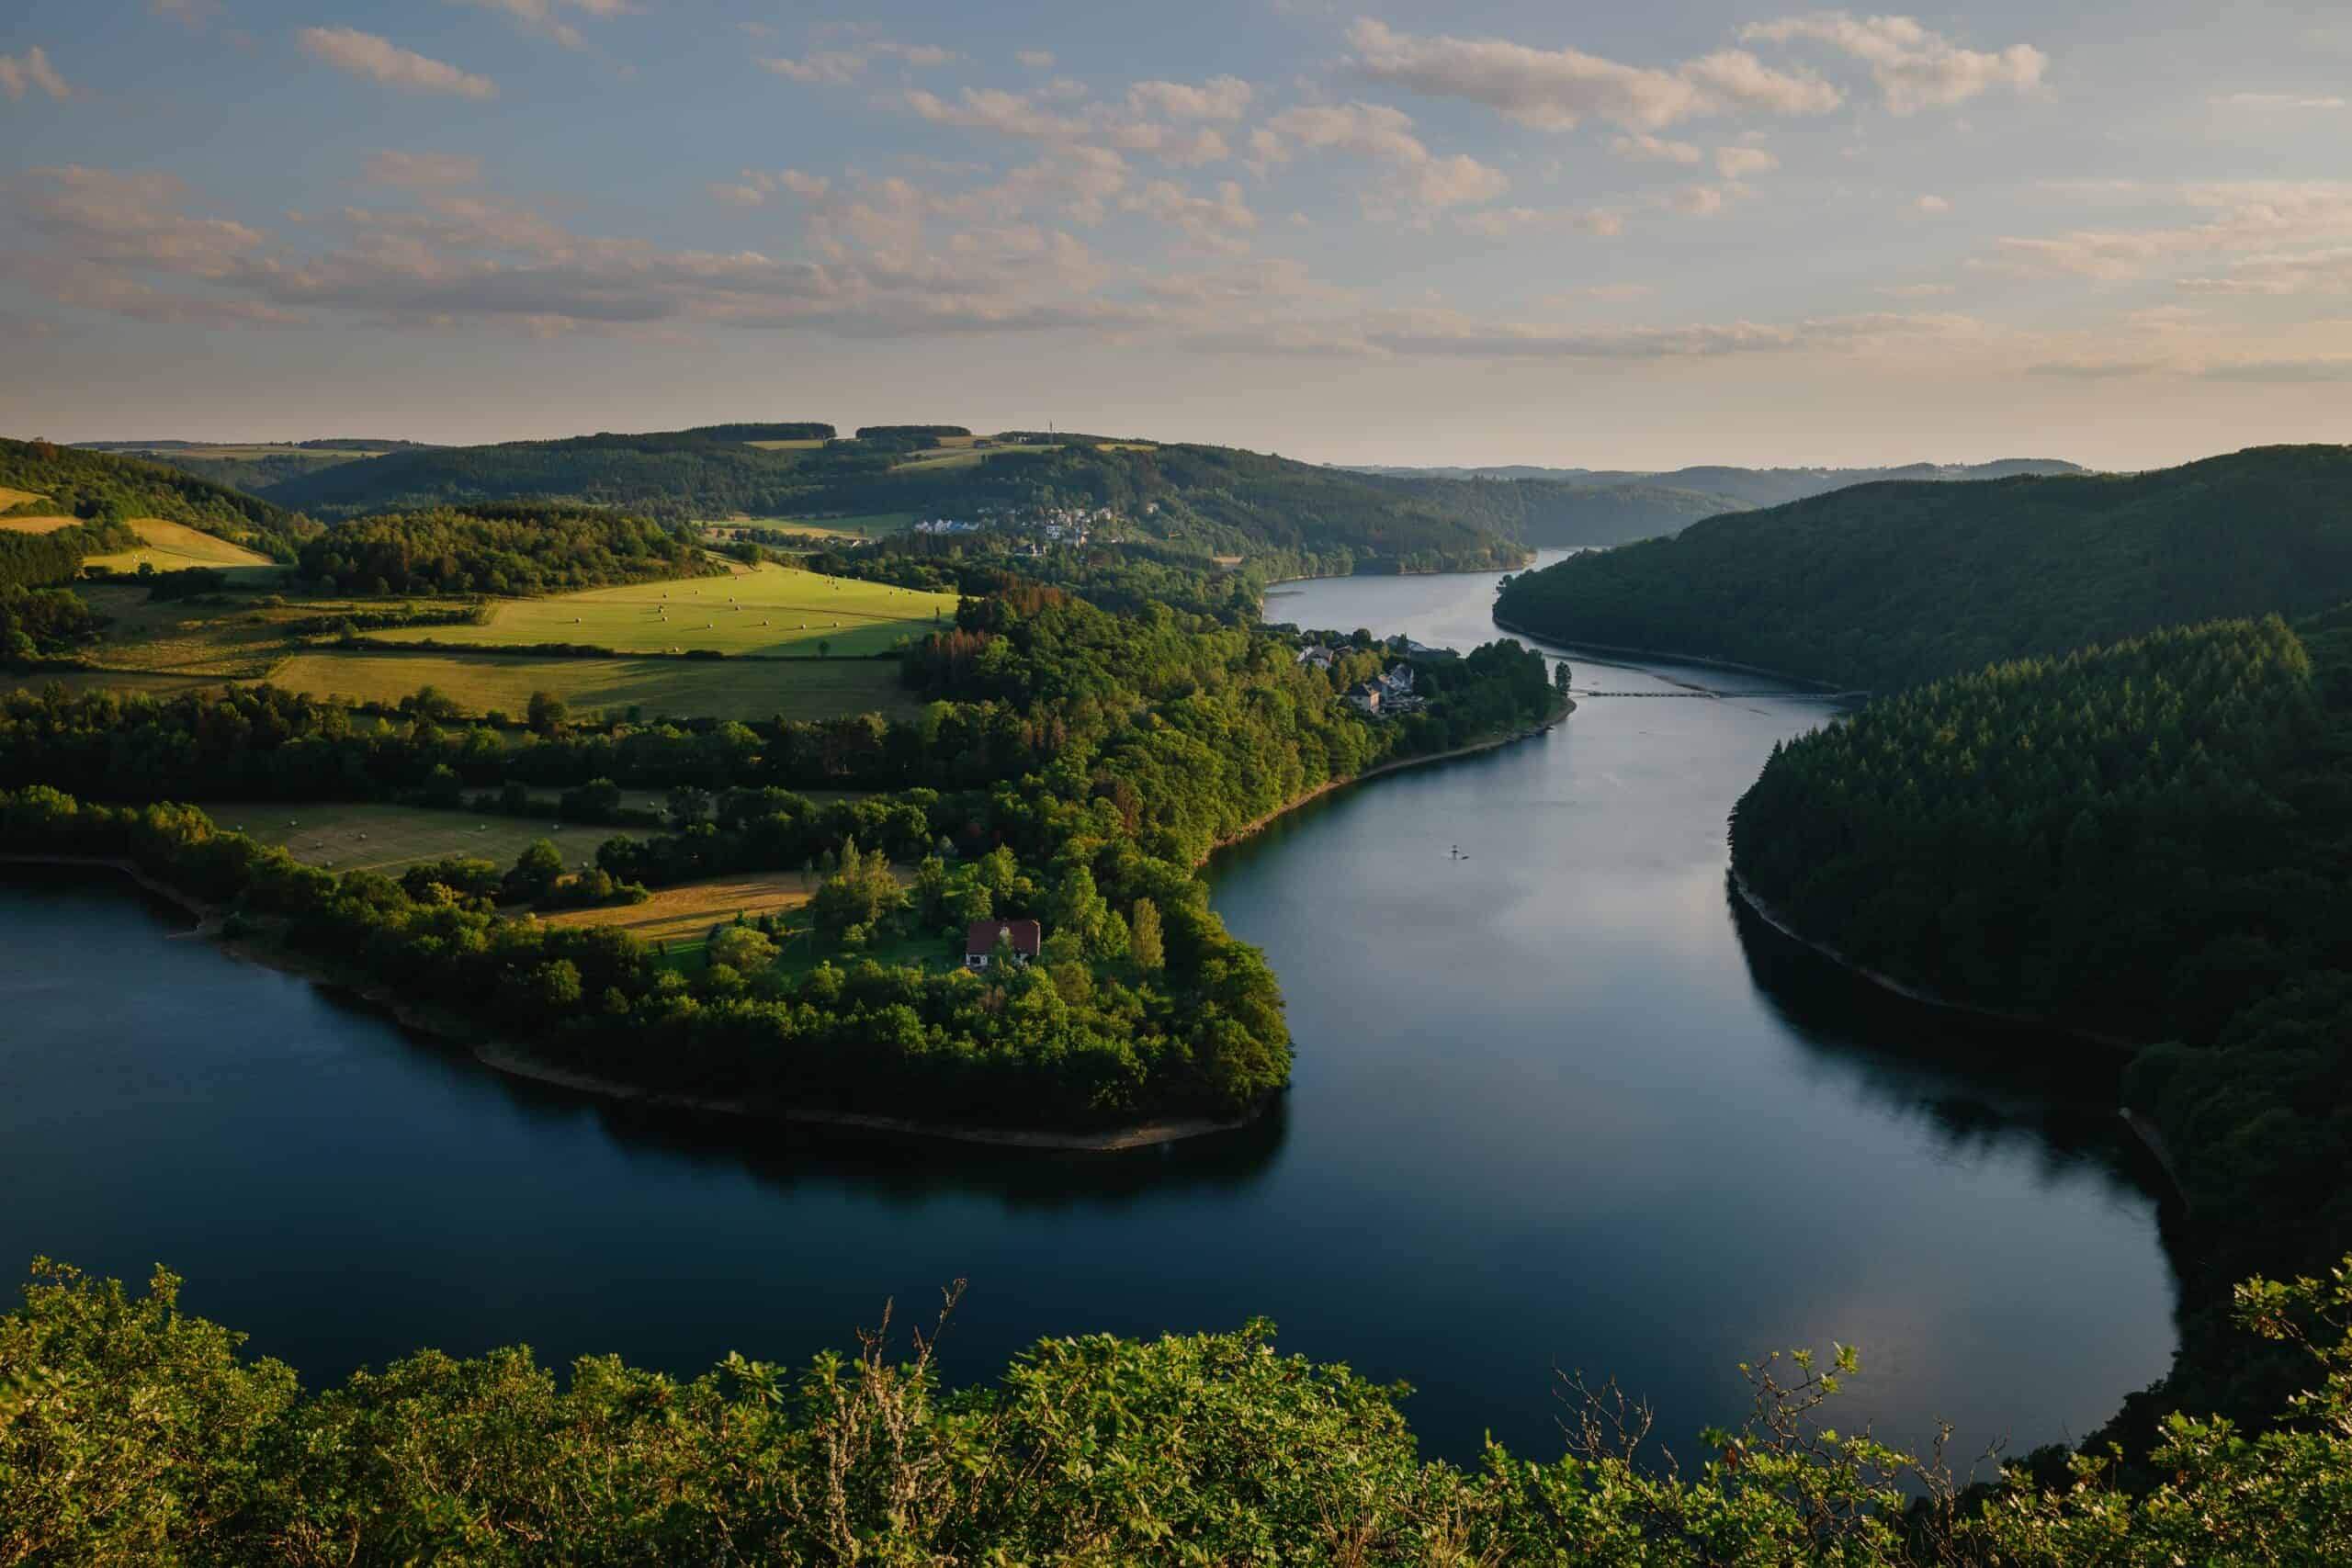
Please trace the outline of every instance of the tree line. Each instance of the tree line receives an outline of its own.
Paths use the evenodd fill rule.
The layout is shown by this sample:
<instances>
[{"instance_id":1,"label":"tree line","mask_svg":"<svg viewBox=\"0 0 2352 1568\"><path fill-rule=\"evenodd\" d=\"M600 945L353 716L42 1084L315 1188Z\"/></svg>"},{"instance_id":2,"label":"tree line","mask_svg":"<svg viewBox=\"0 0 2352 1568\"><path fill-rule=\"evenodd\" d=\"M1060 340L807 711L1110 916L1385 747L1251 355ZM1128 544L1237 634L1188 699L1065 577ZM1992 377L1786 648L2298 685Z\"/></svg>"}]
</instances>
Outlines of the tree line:
<instances>
[{"instance_id":1,"label":"tree line","mask_svg":"<svg viewBox=\"0 0 2352 1568\"><path fill-rule=\"evenodd\" d=\"M1970 483L1914 482L1866 484L1771 509L1706 519L1673 537L1588 553L1512 580L1497 603L1502 619L1547 638L1682 654L1748 664L1838 685L1888 691L2011 659L2049 657L2176 625L2231 616L2316 614L2352 592L2352 447L2264 447L2144 475L2026 476Z\"/></svg>"},{"instance_id":2,"label":"tree line","mask_svg":"<svg viewBox=\"0 0 2352 1568\"><path fill-rule=\"evenodd\" d=\"M1549 1461L1489 1447L1474 1470L1420 1458L1396 1388L1277 1348L1272 1325L1146 1341L1095 1335L1037 1341L985 1383L950 1390L939 1373L934 1325L899 1339L885 1329L794 1369L735 1354L703 1376L683 1381L594 1356L559 1372L516 1347L462 1360L430 1349L307 1390L284 1362L243 1351L243 1336L185 1310L178 1278L159 1268L142 1292L38 1259L19 1307L0 1317L0 1562L200 1562L257 1568L438 1562L505 1568L541 1564L1286 1562L1361 1568L1464 1562L1679 1568L1813 1562L1878 1568L1975 1563L2030 1568L2333 1563L2352 1560L2352 1287L2312 1281L2242 1286L2237 1311L2247 1331L2300 1348L2299 1398L2269 1433L2249 1440L2222 1422L2182 1416L2165 1428L2155 1481L2127 1490L2109 1461L2086 1458L2054 1488L2013 1470L1969 1486L1938 1455L1828 1425L1855 1354L1771 1356L1746 1365L1747 1413L1698 1437L1696 1462L1666 1462L1637 1404L1563 1377L1563 1450Z\"/></svg>"},{"instance_id":3,"label":"tree line","mask_svg":"<svg viewBox=\"0 0 2352 1568\"><path fill-rule=\"evenodd\" d=\"M697 545L646 519L617 513L526 502L371 516L344 523L300 548L297 570L318 592L386 595L413 593L528 595L715 572Z\"/></svg>"},{"instance_id":4,"label":"tree line","mask_svg":"<svg viewBox=\"0 0 2352 1568\"><path fill-rule=\"evenodd\" d=\"M2052 660L2018 660L1890 697L1777 750L1731 818L1734 871L1792 925L1864 965L1950 998L2132 1041L2121 1098L2160 1129L2187 1198L2182 1354L2168 1383L2127 1404L2124 1427L2149 1440L2155 1413L2178 1404L2247 1418L2273 1409L2290 1366L2248 1358L2227 1326L2228 1283L2252 1270L2319 1269L2352 1247L2352 612L2339 610L2291 629L2277 616L2175 629Z\"/></svg>"}]
</instances>

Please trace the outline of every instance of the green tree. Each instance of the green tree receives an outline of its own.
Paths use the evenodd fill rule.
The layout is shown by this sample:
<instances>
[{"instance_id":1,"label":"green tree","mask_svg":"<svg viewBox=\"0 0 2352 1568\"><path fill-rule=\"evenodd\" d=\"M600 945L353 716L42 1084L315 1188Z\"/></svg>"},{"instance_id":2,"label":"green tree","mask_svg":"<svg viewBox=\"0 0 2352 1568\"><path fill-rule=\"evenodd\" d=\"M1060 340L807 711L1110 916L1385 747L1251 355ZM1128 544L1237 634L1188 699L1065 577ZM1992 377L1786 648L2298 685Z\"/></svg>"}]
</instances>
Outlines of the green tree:
<instances>
[{"instance_id":1,"label":"green tree","mask_svg":"<svg viewBox=\"0 0 2352 1568\"><path fill-rule=\"evenodd\" d=\"M1136 900L1133 906L1130 919L1130 951L1133 961L1137 967L1147 971L1162 969L1165 962L1161 922L1157 905L1148 897Z\"/></svg>"},{"instance_id":2,"label":"green tree","mask_svg":"<svg viewBox=\"0 0 2352 1568\"><path fill-rule=\"evenodd\" d=\"M501 895L509 902L536 902L552 894L564 868L561 855L551 840L542 838L534 840L521 852L504 881Z\"/></svg>"},{"instance_id":3,"label":"green tree","mask_svg":"<svg viewBox=\"0 0 2352 1568\"><path fill-rule=\"evenodd\" d=\"M561 732L569 718L568 705L559 694L549 690L534 691L527 699L526 724L532 731L542 736L552 736Z\"/></svg>"}]
</instances>

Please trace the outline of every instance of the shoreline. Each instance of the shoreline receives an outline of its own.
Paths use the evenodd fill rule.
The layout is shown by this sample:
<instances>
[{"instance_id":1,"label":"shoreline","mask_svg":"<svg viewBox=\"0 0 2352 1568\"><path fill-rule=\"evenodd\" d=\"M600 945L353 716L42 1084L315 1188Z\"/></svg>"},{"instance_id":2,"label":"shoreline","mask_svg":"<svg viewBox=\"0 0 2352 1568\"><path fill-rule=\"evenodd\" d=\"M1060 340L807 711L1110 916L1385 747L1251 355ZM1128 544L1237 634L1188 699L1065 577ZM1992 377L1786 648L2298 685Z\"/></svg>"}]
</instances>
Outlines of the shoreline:
<instances>
[{"instance_id":1,"label":"shoreline","mask_svg":"<svg viewBox=\"0 0 2352 1568\"><path fill-rule=\"evenodd\" d=\"M1499 629L1557 648L1627 655L1646 660L1689 664L1748 673L1814 688L1835 695L1841 692L1833 682L1755 665L1696 655L1628 646L1556 638L1509 622L1498 614L1492 618Z\"/></svg>"},{"instance_id":2,"label":"shoreline","mask_svg":"<svg viewBox=\"0 0 2352 1568\"><path fill-rule=\"evenodd\" d=\"M1921 1005L2046 1032L2063 1035L2120 1053L2136 1052L2147 1043L2071 1025L2038 1015L1962 1001L1916 987L1856 962L1829 944L1803 934L1751 889L1735 868L1727 872L1737 897L1753 912L1778 931L1882 989Z\"/></svg>"},{"instance_id":3,"label":"shoreline","mask_svg":"<svg viewBox=\"0 0 2352 1568\"><path fill-rule=\"evenodd\" d=\"M1327 781L1213 843L1199 863L1203 864L1218 852L1243 842L1283 817L1328 794L1369 780L1413 767L1453 760L1495 750L1535 737L1561 725L1577 710L1577 704L1570 698L1555 714L1541 722L1445 751L1389 761L1343 779Z\"/></svg>"},{"instance_id":4,"label":"shoreline","mask_svg":"<svg viewBox=\"0 0 2352 1568\"><path fill-rule=\"evenodd\" d=\"M487 1036L471 1024L273 944L228 938L223 910L159 881L131 861L103 856L0 855L0 864L40 864L116 871L198 919L197 927L174 936L209 936L230 955L356 998L407 1028L464 1050L481 1064L500 1074L627 1104L770 1122L996 1146L1073 1152L1115 1153L1245 1128L1262 1117L1277 1097L1270 1094L1233 1119L1165 1118L1097 1130L1075 1131L929 1122L873 1112L815 1110L661 1090L578 1071L544 1061L511 1042ZM1295 797L1212 846L1210 853L1244 840L1288 813L1338 788L1408 768L1488 751L1544 733L1566 720L1577 705L1571 699L1544 722L1447 751L1394 761L1324 784Z\"/></svg>"},{"instance_id":5,"label":"shoreline","mask_svg":"<svg viewBox=\"0 0 2352 1568\"><path fill-rule=\"evenodd\" d=\"M1851 960L1833 946L1802 934L1748 886L1742 875L1735 869L1726 872L1736 896L1747 908L1779 932L1878 987L1918 1004L2004 1024L2057 1034L2105 1048L2120 1055L2138 1051L2143 1043L2063 1023L2043 1017L1960 1001L1905 983ZM2150 1115L2127 1105L2118 1105L2116 1114L2160 1168L2177 1197L2186 1202L2188 1191L2163 1130Z\"/></svg>"},{"instance_id":6,"label":"shoreline","mask_svg":"<svg viewBox=\"0 0 2352 1568\"><path fill-rule=\"evenodd\" d=\"M1262 585L1265 591L1294 583L1329 581L1348 581L1359 578L1369 580L1453 575L1482 576L1498 572L1506 573L1529 570L1538 552L1531 547L1525 558L1518 566L1445 569L1425 571L1364 572L1352 571L1343 574L1308 574L1269 580ZM1261 613L1263 608L1261 592Z\"/></svg>"}]
</instances>

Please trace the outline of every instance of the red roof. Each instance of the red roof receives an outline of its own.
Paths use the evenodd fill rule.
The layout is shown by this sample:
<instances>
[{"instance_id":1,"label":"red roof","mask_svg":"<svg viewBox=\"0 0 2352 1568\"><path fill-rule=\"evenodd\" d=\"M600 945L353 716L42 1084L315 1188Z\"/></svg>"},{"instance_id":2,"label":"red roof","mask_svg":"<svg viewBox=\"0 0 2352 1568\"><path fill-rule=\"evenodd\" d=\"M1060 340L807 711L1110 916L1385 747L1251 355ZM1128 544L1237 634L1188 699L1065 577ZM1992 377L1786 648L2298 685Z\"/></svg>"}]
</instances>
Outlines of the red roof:
<instances>
[{"instance_id":1,"label":"red roof","mask_svg":"<svg viewBox=\"0 0 2352 1568\"><path fill-rule=\"evenodd\" d=\"M1035 958L1041 952L1042 935L1040 922L1035 919L992 919L971 922L967 929L967 955L992 954L1008 934L1014 953Z\"/></svg>"}]
</instances>

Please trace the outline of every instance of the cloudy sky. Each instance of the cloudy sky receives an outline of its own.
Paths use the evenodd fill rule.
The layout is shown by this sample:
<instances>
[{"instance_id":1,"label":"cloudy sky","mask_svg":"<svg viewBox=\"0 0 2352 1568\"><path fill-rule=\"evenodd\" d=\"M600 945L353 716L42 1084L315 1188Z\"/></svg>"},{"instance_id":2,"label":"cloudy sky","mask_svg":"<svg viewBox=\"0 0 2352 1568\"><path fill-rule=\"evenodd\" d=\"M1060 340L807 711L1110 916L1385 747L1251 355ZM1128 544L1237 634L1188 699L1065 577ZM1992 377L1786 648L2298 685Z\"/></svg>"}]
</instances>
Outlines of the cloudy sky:
<instances>
[{"instance_id":1,"label":"cloudy sky","mask_svg":"<svg viewBox=\"0 0 2352 1568\"><path fill-rule=\"evenodd\" d=\"M379 435L458 441L771 417L1064 427L1231 443L1334 462L1854 463L2034 455L2140 468L2266 441L2352 439L2352 11L2320 0L1990 0L1905 15L1735 1L1189 0L1185 5L891 0L835 11L768 0L10 0L0 24L0 432L62 438Z\"/></svg>"}]
</instances>

